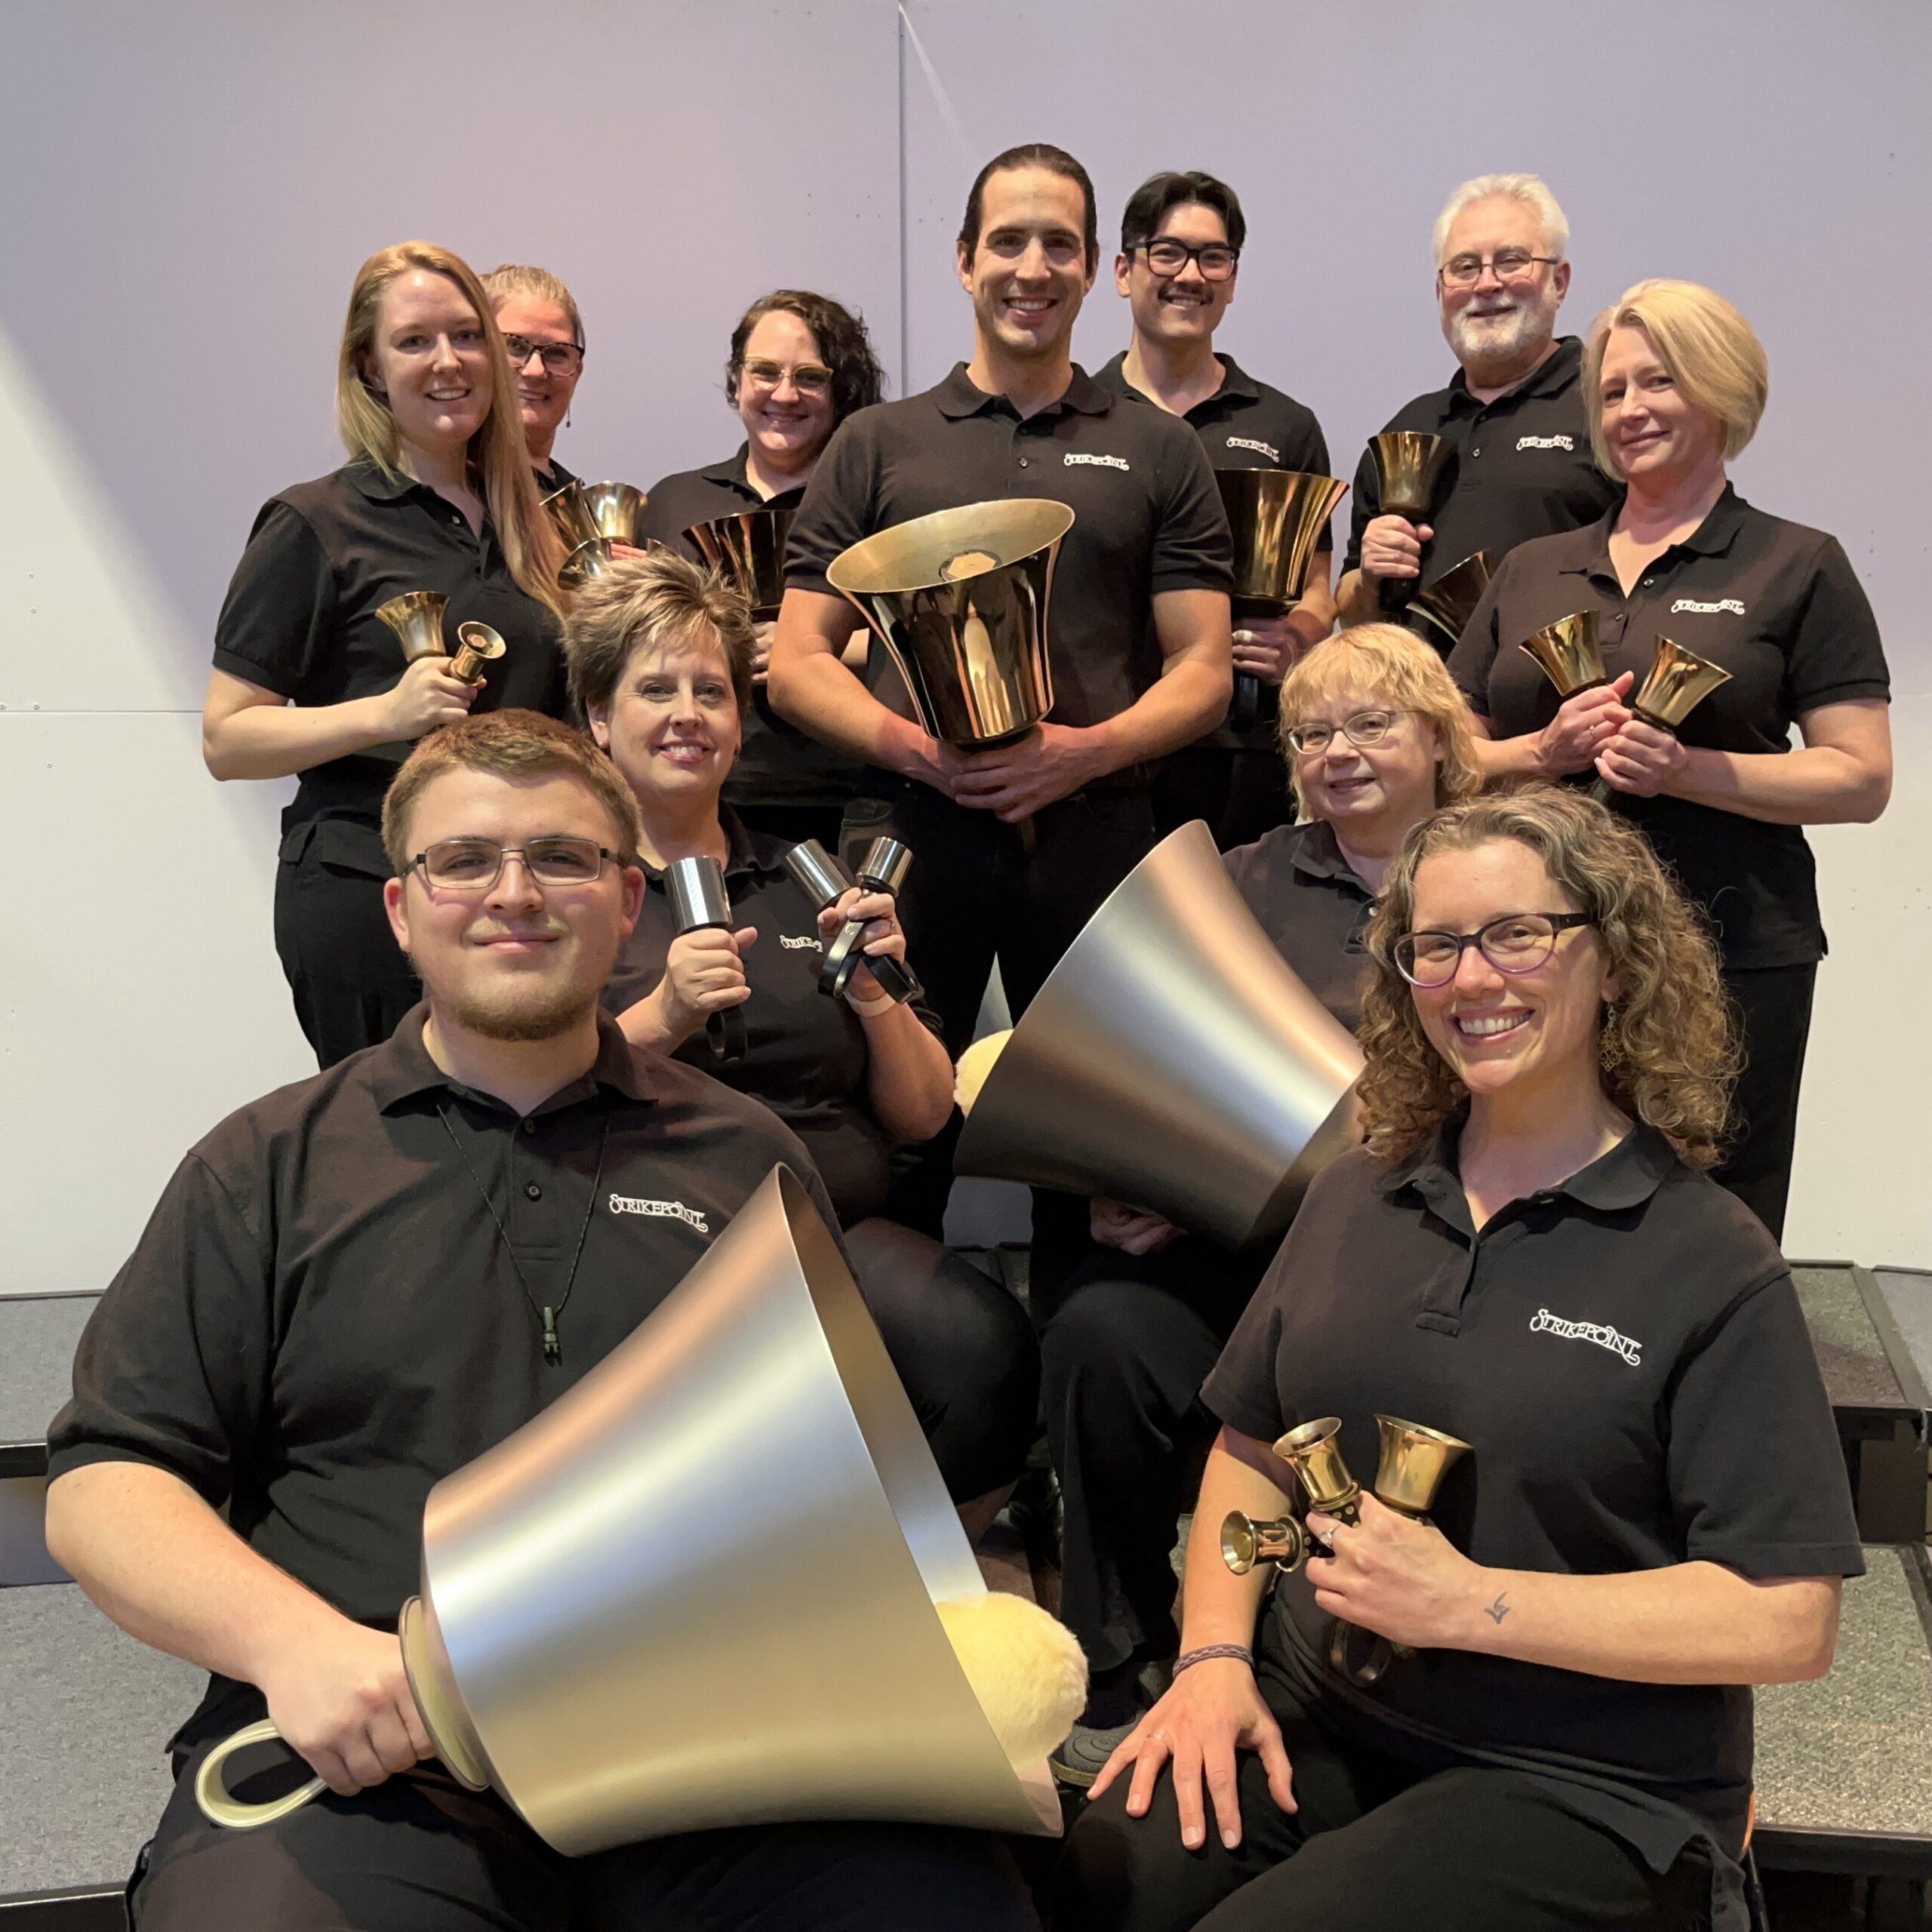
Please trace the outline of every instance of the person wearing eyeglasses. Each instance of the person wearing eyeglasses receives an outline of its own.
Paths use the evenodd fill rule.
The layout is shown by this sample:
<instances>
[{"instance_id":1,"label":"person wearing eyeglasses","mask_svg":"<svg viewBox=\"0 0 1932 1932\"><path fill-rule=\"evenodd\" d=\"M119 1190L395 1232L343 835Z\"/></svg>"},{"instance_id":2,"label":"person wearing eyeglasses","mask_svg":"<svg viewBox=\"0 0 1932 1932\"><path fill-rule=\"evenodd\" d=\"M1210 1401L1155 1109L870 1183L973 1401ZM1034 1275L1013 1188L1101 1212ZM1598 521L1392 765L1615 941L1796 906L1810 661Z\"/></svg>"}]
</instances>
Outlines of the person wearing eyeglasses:
<instances>
[{"instance_id":1,"label":"person wearing eyeglasses","mask_svg":"<svg viewBox=\"0 0 1932 1932\"><path fill-rule=\"evenodd\" d=\"M1594 522L1616 494L1593 459L1580 386L1582 343L1555 334L1556 319L1570 283L1567 221L1546 185L1535 175L1516 174L1477 177L1456 189L1436 221L1433 238L1441 328L1460 365L1447 387L1414 398L1385 424L1386 430L1422 432L1447 438L1455 451L1438 483L1436 507L1425 522L1383 512L1373 451L1364 454L1352 487L1351 533L1338 598L1344 622L1366 622L1381 611L1385 586L1412 589L1433 581L1469 555L1487 549L1496 563L1521 542Z\"/></svg>"},{"instance_id":2,"label":"person wearing eyeglasses","mask_svg":"<svg viewBox=\"0 0 1932 1932\"><path fill-rule=\"evenodd\" d=\"M1220 1427L1201 1483L1187 1554L1183 1649L1171 1689L1115 1752L1073 1831L1057 1884L1056 1932L1247 1932L1294 1925L1355 1932L1426 1924L1446 1932L1744 1931L1740 1872L1752 1795L1752 1685L1820 1678L1832 1661L1843 1580L1865 1567L1832 1418L1788 1268L1759 1222L1708 1177L1723 1136L1735 1048L1714 949L1641 834L1577 792L1537 786L1443 810L1404 841L1368 929L1359 1091L1366 1141L1324 1169L1202 1392ZM1373 1494L1384 1415L1465 1443L1422 1521ZM1344 1516L1312 1510L1274 1444L1287 1429L1330 1417L1362 1497ZM1263 1521L1300 1514L1314 1543L1300 1569L1231 1573L1220 1546L1230 1512Z\"/></svg>"},{"instance_id":3,"label":"person wearing eyeglasses","mask_svg":"<svg viewBox=\"0 0 1932 1932\"><path fill-rule=\"evenodd\" d=\"M1214 340L1235 293L1247 223L1233 189L1205 172L1157 173L1135 190L1123 214L1115 287L1130 304L1133 332L1129 346L1097 373L1095 380L1124 395L1165 409L1193 427L1216 469L1269 469L1326 475L1331 459L1314 414L1287 394L1247 375ZM1157 829L1163 832L1197 817L1207 821L1223 850L1249 842L1285 820L1289 792L1281 763L1273 704L1285 672L1300 654L1328 634L1334 623L1331 546L1325 537L1316 552L1301 602L1281 617L1243 617L1232 635L1234 670L1258 678L1265 696L1260 716L1245 728L1232 720L1166 759L1155 789Z\"/></svg>"},{"instance_id":4,"label":"person wearing eyeglasses","mask_svg":"<svg viewBox=\"0 0 1932 1932\"><path fill-rule=\"evenodd\" d=\"M751 510L794 511L831 435L848 417L881 401L885 382L863 319L832 299L808 291L780 288L758 298L741 315L732 331L723 387L745 435L735 454L700 469L666 476L651 486L640 533L697 560L703 555L686 533L696 525ZM767 665L774 624L765 620L757 625L754 700L745 718L743 746L724 796L747 825L795 843L811 837L835 852L842 811L858 785L861 767L774 713L766 694ZM857 664L865 662L863 638L854 646Z\"/></svg>"},{"instance_id":5,"label":"person wearing eyeglasses","mask_svg":"<svg viewBox=\"0 0 1932 1932\"><path fill-rule=\"evenodd\" d=\"M577 304L565 284L548 269L524 264L503 264L482 278L515 377L528 449L540 494L547 496L575 478L552 455L558 429L567 423L583 364L586 337Z\"/></svg>"},{"instance_id":6,"label":"person wearing eyeglasses","mask_svg":"<svg viewBox=\"0 0 1932 1932\"><path fill-rule=\"evenodd\" d=\"M377 251L357 272L338 353L335 413L349 461L330 475L281 491L260 511L220 612L202 719L202 755L216 779L300 780L283 815L274 912L275 943L303 1030L323 1068L386 1038L420 996L410 961L393 946L381 903L389 867L377 830L383 793L413 743L443 724L508 705L561 715L565 701L559 625L561 546L540 505L520 416L517 386L486 292L470 267L445 248L412 241ZM401 638L378 612L392 599L421 591L447 599L441 633L451 653L464 622L488 624L508 646L475 683L454 678L450 655L429 654L405 663Z\"/></svg>"},{"instance_id":7,"label":"person wearing eyeglasses","mask_svg":"<svg viewBox=\"0 0 1932 1932\"><path fill-rule=\"evenodd\" d=\"M1178 1645L1171 1554L1197 1459L1214 1433L1198 1391L1272 1257L1269 1251L1229 1250L1126 1203L1099 1199L1091 1204L1091 1249L1062 1291L1035 1294L1048 1441L1065 1507L1060 1614L1086 1648L1091 1673L1088 1705L1051 1761L1063 1783L1088 1785L1164 1685ZM1481 783L1467 709L1435 651L1400 626L1383 623L1347 629L1318 644L1289 670L1279 694L1281 740L1302 823L1281 825L1223 858L1230 877L1264 931L1310 992L1350 1031L1358 1023L1365 930L1385 876L1414 828L1438 808L1474 795Z\"/></svg>"}]
</instances>

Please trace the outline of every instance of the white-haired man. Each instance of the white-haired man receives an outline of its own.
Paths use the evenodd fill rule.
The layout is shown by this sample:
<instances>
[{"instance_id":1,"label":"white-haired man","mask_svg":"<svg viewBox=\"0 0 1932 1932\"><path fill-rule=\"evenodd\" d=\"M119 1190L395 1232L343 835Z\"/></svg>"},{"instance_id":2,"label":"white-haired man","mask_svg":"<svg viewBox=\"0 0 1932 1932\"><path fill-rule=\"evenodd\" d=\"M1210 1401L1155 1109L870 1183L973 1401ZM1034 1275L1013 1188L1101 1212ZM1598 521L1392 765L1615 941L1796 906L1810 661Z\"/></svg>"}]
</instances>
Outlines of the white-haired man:
<instances>
[{"instance_id":1,"label":"white-haired man","mask_svg":"<svg viewBox=\"0 0 1932 1932\"><path fill-rule=\"evenodd\" d=\"M1594 462L1580 388L1582 343L1555 335L1555 319L1569 286L1568 224L1549 187L1534 174L1487 174L1466 182L1451 194L1435 226L1433 242L1441 328L1460 365L1447 386L1409 401L1384 427L1443 435L1456 446L1426 521L1382 512L1377 470L1371 453L1364 454L1354 481L1351 537L1337 598L1343 623L1371 620L1386 601L1397 604L1475 551L1487 549L1495 562L1521 542L1582 526L1600 518L1617 492Z\"/></svg>"}]
</instances>

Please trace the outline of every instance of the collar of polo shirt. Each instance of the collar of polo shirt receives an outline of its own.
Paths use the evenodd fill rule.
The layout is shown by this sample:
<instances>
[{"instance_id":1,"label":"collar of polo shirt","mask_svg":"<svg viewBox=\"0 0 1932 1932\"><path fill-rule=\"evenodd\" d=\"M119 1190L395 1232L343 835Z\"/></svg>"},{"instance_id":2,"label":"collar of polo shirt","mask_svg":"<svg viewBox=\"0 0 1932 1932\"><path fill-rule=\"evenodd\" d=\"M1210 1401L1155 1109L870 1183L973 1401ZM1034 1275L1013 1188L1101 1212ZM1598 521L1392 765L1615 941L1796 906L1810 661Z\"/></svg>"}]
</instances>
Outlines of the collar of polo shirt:
<instances>
[{"instance_id":1,"label":"collar of polo shirt","mask_svg":"<svg viewBox=\"0 0 1932 1932\"><path fill-rule=\"evenodd\" d=\"M429 1011L426 1001L405 1016L389 1040L377 1050L371 1071L371 1087L379 1109L385 1112L420 1094L436 1090L458 1090L460 1085L435 1065L423 1041L423 1029ZM598 1051L589 1073L549 1097L534 1113L546 1114L590 1097L599 1088L608 1088L634 1101L647 1102L659 1097L645 1057L634 1051L609 1014L598 1014ZM478 1097L497 1106L503 1104L488 1096Z\"/></svg>"},{"instance_id":2,"label":"collar of polo shirt","mask_svg":"<svg viewBox=\"0 0 1932 1932\"><path fill-rule=\"evenodd\" d=\"M1562 337L1556 339L1555 350L1535 371L1488 403L1481 403L1469 395L1466 373L1460 365L1448 386L1453 400L1465 401L1477 408L1491 408L1520 398L1545 397L1555 394L1581 374L1583 347L1580 337Z\"/></svg>"},{"instance_id":3,"label":"collar of polo shirt","mask_svg":"<svg viewBox=\"0 0 1932 1932\"><path fill-rule=\"evenodd\" d=\"M1004 396L981 391L968 374L966 363L959 361L933 393L941 413L951 419L961 419L1008 401ZM1072 365L1072 379L1063 395L1035 414L1036 418L1064 409L1099 417L1109 413L1118 399L1114 392L1097 383L1076 363Z\"/></svg>"},{"instance_id":4,"label":"collar of polo shirt","mask_svg":"<svg viewBox=\"0 0 1932 1932\"><path fill-rule=\"evenodd\" d=\"M1646 576L1659 568L1666 557L1681 552L1715 557L1728 552L1743 527L1749 506L1728 481L1721 495L1697 528L1647 567ZM1555 566L1558 574L1606 576L1620 582L1609 555L1608 542L1621 506L1615 504L1589 529L1594 537L1588 555Z\"/></svg>"},{"instance_id":5,"label":"collar of polo shirt","mask_svg":"<svg viewBox=\"0 0 1932 1932\"><path fill-rule=\"evenodd\" d=\"M1658 1130L1640 1121L1616 1146L1546 1192L1565 1195L1583 1206L1601 1212L1624 1211L1650 1199L1676 1161L1675 1153ZM1455 1208L1443 1217L1466 1225L1469 1214L1457 1163L1458 1144L1467 1115L1458 1114L1442 1122L1432 1144L1375 1178L1376 1190L1391 1198L1407 1189L1438 1212Z\"/></svg>"}]
</instances>

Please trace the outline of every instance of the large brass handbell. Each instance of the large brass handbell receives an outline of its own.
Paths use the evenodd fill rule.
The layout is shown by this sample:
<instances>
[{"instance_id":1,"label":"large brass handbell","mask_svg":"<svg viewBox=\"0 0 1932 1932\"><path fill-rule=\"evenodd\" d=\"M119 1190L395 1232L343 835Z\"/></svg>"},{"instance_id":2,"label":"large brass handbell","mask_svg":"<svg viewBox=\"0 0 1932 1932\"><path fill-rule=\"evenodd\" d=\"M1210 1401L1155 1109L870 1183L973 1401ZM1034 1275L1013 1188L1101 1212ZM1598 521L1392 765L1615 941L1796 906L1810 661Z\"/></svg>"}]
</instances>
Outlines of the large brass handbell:
<instances>
[{"instance_id":1,"label":"large brass handbell","mask_svg":"<svg viewBox=\"0 0 1932 1932\"><path fill-rule=\"evenodd\" d=\"M1492 553L1481 549L1463 559L1414 595L1410 608L1414 614L1423 618L1447 641L1444 654L1455 648L1495 572Z\"/></svg>"},{"instance_id":2,"label":"large brass handbell","mask_svg":"<svg viewBox=\"0 0 1932 1932\"><path fill-rule=\"evenodd\" d=\"M1349 486L1337 478L1310 473L1245 468L1217 469L1217 481L1233 534L1235 555L1232 609L1237 624L1244 617L1279 617L1294 608L1305 592L1309 567L1329 528L1330 517ZM1254 724L1259 712L1260 681L1254 673L1237 672L1229 723L1238 731Z\"/></svg>"},{"instance_id":3,"label":"large brass handbell","mask_svg":"<svg viewBox=\"0 0 1932 1932\"><path fill-rule=\"evenodd\" d=\"M441 657L448 655L443 623L448 599L440 593L418 590L394 597L378 607L375 614L392 629L400 641L406 665L426 657Z\"/></svg>"},{"instance_id":4,"label":"large brass handbell","mask_svg":"<svg viewBox=\"0 0 1932 1932\"><path fill-rule=\"evenodd\" d=\"M707 562L745 596L755 621L776 619L783 598L785 549L794 511L765 509L735 513L693 525L685 532Z\"/></svg>"},{"instance_id":5,"label":"large brass handbell","mask_svg":"<svg viewBox=\"0 0 1932 1932\"><path fill-rule=\"evenodd\" d=\"M641 531L641 521L648 499L645 492L627 483L608 481L577 485L592 534L641 549L647 541Z\"/></svg>"},{"instance_id":6,"label":"large brass handbell","mask_svg":"<svg viewBox=\"0 0 1932 1932\"><path fill-rule=\"evenodd\" d=\"M1424 523L1433 515L1436 492L1444 469L1454 452L1454 445L1446 438L1420 432L1385 432L1371 438L1369 445L1377 471L1379 513L1401 516L1412 523ZM1413 596L1417 580L1389 579L1380 583L1378 600L1383 610L1393 611L1403 608Z\"/></svg>"},{"instance_id":7,"label":"large brass handbell","mask_svg":"<svg viewBox=\"0 0 1932 1932\"><path fill-rule=\"evenodd\" d=\"M602 534L592 518L584 497L584 486L577 479L572 479L543 500L543 507L550 517L567 553Z\"/></svg>"},{"instance_id":8,"label":"large brass handbell","mask_svg":"<svg viewBox=\"0 0 1932 1932\"><path fill-rule=\"evenodd\" d=\"M1312 1420L1287 1432L1273 1444L1273 1453L1288 1463L1311 1506L1350 1525L1358 1521L1359 1486L1349 1472L1339 1449L1340 1418L1331 1417ZM1242 1512L1232 1512L1224 1519L1220 1535L1223 1561L1234 1574L1245 1574L1260 1561L1274 1561L1286 1573L1298 1567L1308 1555L1311 1540L1301 1522L1292 1515L1257 1523Z\"/></svg>"},{"instance_id":9,"label":"large brass handbell","mask_svg":"<svg viewBox=\"0 0 1932 1932\"><path fill-rule=\"evenodd\" d=\"M1521 641L1518 648L1538 665L1558 692L1560 701L1608 681L1596 634L1595 613L1585 611L1566 616Z\"/></svg>"},{"instance_id":10,"label":"large brass handbell","mask_svg":"<svg viewBox=\"0 0 1932 1932\"><path fill-rule=\"evenodd\" d=\"M1069 506L1044 499L1020 498L946 509L881 531L843 552L827 568L827 579L858 608L900 669L924 729L934 738L964 749L985 749L1020 737L1046 716L1054 702L1046 623L1052 577L1060 546L1075 518Z\"/></svg>"},{"instance_id":11,"label":"large brass handbell","mask_svg":"<svg viewBox=\"0 0 1932 1932\"><path fill-rule=\"evenodd\" d=\"M1731 680L1731 673L1660 635L1657 637L1652 668L1631 700L1630 709L1642 721L1673 736L1691 712L1719 687ZM1609 802L1614 789L1600 777L1591 789L1599 802Z\"/></svg>"}]
</instances>

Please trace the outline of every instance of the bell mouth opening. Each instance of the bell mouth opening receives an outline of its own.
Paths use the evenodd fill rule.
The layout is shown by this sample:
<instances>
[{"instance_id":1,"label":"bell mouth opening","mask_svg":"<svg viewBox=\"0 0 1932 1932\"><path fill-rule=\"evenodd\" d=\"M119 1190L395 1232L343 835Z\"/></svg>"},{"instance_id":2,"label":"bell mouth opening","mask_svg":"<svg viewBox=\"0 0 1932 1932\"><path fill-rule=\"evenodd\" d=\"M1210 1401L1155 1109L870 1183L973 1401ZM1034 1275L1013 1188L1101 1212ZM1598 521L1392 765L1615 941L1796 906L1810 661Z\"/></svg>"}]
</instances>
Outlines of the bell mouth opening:
<instances>
[{"instance_id":1,"label":"bell mouth opening","mask_svg":"<svg viewBox=\"0 0 1932 1932\"><path fill-rule=\"evenodd\" d=\"M956 582L981 575L1000 567L998 558L983 549L961 552L943 561L940 566L940 576L947 582Z\"/></svg>"}]
</instances>

